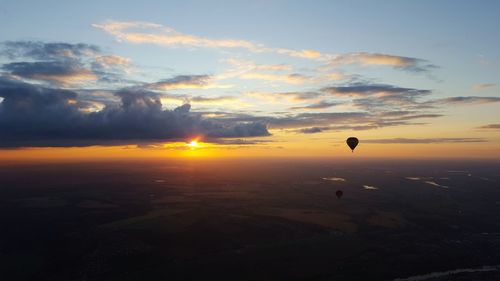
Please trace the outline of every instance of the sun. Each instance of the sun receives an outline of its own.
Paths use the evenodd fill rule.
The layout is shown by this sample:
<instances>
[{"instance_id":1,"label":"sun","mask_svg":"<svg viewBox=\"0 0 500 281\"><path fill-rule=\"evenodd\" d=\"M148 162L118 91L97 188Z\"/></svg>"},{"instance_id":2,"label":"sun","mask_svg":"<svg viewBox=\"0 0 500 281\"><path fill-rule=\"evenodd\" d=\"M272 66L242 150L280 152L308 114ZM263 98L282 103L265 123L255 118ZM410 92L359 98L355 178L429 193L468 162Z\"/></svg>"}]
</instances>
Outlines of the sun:
<instances>
[{"instance_id":1,"label":"sun","mask_svg":"<svg viewBox=\"0 0 500 281\"><path fill-rule=\"evenodd\" d=\"M193 140L186 144L188 147L195 148L199 146L198 142L197 140Z\"/></svg>"}]
</instances>

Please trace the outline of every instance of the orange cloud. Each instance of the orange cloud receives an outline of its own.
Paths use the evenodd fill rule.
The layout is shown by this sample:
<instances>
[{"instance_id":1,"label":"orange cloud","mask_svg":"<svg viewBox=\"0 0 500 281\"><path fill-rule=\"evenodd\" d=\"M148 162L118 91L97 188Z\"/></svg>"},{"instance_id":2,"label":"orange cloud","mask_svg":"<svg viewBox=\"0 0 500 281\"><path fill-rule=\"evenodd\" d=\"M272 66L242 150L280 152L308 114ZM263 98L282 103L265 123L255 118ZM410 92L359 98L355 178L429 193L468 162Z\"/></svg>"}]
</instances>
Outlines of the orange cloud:
<instances>
[{"instance_id":1,"label":"orange cloud","mask_svg":"<svg viewBox=\"0 0 500 281\"><path fill-rule=\"evenodd\" d=\"M418 72L427 71L437 67L437 66L430 64L425 60L416 58L376 53L359 52L357 53L351 53L334 56L329 63L333 66L342 65L356 64L365 65L381 65L390 66L401 69Z\"/></svg>"},{"instance_id":2,"label":"orange cloud","mask_svg":"<svg viewBox=\"0 0 500 281\"><path fill-rule=\"evenodd\" d=\"M276 52L280 54L284 54L293 57L303 58L310 59L318 59L322 58L323 55L319 52L314 50L300 50L300 51L282 48L278 48L277 50L276 48Z\"/></svg>"}]
</instances>

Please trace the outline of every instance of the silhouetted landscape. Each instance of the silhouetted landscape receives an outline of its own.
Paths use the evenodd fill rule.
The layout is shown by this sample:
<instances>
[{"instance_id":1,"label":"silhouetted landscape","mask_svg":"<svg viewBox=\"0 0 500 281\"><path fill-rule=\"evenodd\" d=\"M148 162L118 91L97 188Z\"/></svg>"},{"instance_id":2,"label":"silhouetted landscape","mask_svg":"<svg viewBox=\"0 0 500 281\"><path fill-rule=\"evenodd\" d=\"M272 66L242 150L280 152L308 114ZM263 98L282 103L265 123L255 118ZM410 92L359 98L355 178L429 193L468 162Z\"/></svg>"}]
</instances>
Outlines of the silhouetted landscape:
<instances>
[{"instance_id":1,"label":"silhouetted landscape","mask_svg":"<svg viewBox=\"0 0 500 281\"><path fill-rule=\"evenodd\" d=\"M0 275L2 280L311 280L500 280L500 225L497 220L500 209L500 162L496 161L392 160L230 159L220 160L166 159L162 160L132 160L71 163L2 163L0 169L0 219L2 223L0 234ZM344 195L339 199L334 193L340 189Z\"/></svg>"}]
</instances>

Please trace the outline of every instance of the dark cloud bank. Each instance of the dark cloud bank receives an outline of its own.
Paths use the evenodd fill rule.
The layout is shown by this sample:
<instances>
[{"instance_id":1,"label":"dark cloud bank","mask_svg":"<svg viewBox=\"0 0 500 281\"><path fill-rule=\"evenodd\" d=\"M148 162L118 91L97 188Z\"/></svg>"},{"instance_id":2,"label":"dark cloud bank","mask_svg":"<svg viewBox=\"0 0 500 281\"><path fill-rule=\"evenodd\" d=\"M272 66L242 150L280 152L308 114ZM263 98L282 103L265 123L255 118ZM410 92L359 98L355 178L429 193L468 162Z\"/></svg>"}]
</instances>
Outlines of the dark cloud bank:
<instances>
[{"instance_id":1,"label":"dark cloud bank","mask_svg":"<svg viewBox=\"0 0 500 281\"><path fill-rule=\"evenodd\" d=\"M190 105L186 104L171 110L164 110L158 95L152 92L143 90L119 90L114 94L120 99L120 103L106 106L102 111L89 113L82 110L88 105L83 101L78 101L78 94L73 91L43 87L0 77L0 97L4 98L0 105L0 147L66 146L81 146L132 143L178 139L182 139L192 136L203 135L209 137L241 137L264 136L269 135L266 124L261 122L230 122L214 121L202 118L200 114L190 113Z\"/></svg>"},{"instance_id":2,"label":"dark cloud bank","mask_svg":"<svg viewBox=\"0 0 500 281\"><path fill-rule=\"evenodd\" d=\"M0 52L11 59L18 59L19 57L30 58L41 60L50 60L54 59L56 60L64 58L73 58L91 56L95 55L101 52L100 48L98 46L81 43L75 44L59 42L49 43L37 41L8 41L0 44Z\"/></svg>"}]
</instances>

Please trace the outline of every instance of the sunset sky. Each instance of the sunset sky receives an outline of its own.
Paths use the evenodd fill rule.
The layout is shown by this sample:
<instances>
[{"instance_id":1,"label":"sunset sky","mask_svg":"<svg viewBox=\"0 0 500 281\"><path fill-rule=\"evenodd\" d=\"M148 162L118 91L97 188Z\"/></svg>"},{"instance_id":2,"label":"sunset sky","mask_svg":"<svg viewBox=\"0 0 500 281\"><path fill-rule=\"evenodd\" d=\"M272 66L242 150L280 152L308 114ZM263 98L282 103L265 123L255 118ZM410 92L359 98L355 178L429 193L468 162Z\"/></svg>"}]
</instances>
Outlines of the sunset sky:
<instances>
[{"instance_id":1,"label":"sunset sky","mask_svg":"<svg viewBox=\"0 0 500 281\"><path fill-rule=\"evenodd\" d=\"M46 1L1 0L0 6L0 159L67 159L137 157L235 157L243 156L310 157L500 158L500 1L334 1L146 1L131 3L124 1ZM361 143L353 154L345 144L345 138L357 136Z\"/></svg>"}]
</instances>

